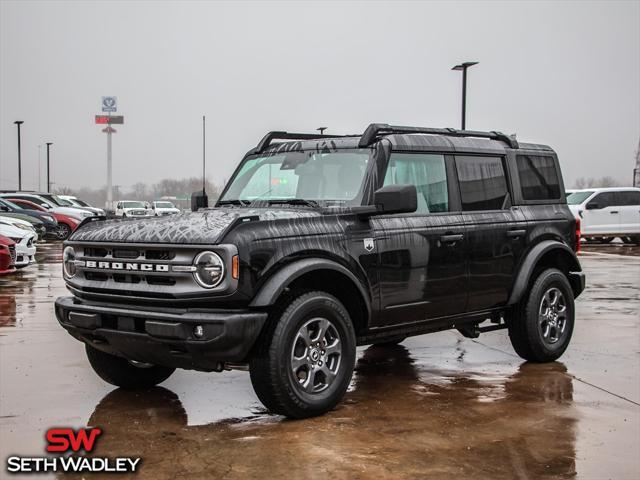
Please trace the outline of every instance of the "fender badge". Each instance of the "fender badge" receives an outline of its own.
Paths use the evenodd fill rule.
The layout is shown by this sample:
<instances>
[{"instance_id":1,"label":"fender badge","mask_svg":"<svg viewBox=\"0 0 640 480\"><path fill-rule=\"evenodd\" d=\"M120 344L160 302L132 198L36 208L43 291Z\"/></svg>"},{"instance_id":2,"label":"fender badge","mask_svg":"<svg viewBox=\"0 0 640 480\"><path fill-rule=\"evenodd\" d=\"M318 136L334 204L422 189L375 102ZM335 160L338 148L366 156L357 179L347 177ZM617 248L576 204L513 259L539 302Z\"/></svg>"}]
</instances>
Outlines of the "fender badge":
<instances>
[{"instance_id":1,"label":"fender badge","mask_svg":"<svg viewBox=\"0 0 640 480\"><path fill-rule=\"evenodd\" d=\"M373 238L366 238L362 241L364 242L364 247L367 252L371 252L374 248L374 242Z\"/></svg>"}]
</instances>

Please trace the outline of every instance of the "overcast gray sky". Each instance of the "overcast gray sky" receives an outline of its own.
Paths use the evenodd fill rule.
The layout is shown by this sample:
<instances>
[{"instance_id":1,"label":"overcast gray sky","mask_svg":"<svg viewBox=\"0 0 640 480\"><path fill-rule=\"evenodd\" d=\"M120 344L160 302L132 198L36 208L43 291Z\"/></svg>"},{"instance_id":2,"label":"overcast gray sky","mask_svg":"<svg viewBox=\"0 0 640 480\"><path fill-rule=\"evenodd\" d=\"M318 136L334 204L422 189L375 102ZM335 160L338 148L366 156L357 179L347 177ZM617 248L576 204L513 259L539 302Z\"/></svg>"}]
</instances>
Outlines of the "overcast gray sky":
<instances>
[{"instance_id":1,"label":"overcast gray sky","mask_svg":"<svg viewBox=\"0 0 640 480\"><path fill-rule=\"evenodd\" d=\"M127 186L139 181L151 183L167 177L199 176L201 169L201 115L207 114L208 178L218 184L228 177L237 163L267 130L311 131L325 125L330 133L361 133L369 122L460 127L460 74L449 69L456 63L472 59L481 63L469 71L467 128L517 133L519 139L549 144L559 152L567 186L580 176L611 176L630 184L640 132L640 1L612 2L316 2L106 2L0 1L0 189L17 187L17 138L14 120L23 120L23 188L38 188L38 144L52 140L52 180L58 185L97 187L106 184L106 137L94 123L102 95L117 95L125 123L114 136L114 184Z\"/></svg>"}]
</instances>

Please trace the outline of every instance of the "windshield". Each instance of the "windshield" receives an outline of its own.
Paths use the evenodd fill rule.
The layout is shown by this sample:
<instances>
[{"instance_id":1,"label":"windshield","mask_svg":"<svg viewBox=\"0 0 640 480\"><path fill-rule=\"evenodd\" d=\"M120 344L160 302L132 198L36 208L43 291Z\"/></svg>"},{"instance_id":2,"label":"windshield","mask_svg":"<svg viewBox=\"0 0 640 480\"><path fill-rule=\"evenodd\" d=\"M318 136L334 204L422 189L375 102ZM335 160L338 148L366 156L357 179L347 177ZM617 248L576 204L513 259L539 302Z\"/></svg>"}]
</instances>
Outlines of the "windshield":
<instances>
[{"instance_id":1,"label":"windshield","mask_svg":"<svg viewBox=\"0 0 640 480\"><path fill-rule=\"evenodd\" d=\"M129 201L124 201L126 202L122 202L123 206L123 208L139 208L144 209L146 208L144 203L143 202Z\"/></svg>"},{"instance_id":2,"label":"windshield","mask_svg":"<svg viewBox=\"0 0 640 480\"><path fill-rule=\"evenodd\" d=\"M582 203L595 192L593 191L579 191L571 194L567 197L567 204L572 205L578 205Z\"/></svg>"},{"instance_id":3,"label":"windshield","mask_svg":"<svg viewBox=\"0 0 640 480\"><path fill-rule=\"evenodd\" d=\"M18 210L24 210L24 208L10 201L4 199L0 199L0 205L4 205L10 207L11 209Z\"/></svg>"},{"instance_id":4,"label":"windshield","mask_svg":"<svg viewBox=\"0 0 640 480\"><path fill-rule=\"evenodd\" d=\"M55 203L60 206L73 206L73 203L60 197L56 195L51 195L51 200Z\"/></svg>"},{"instance_id":5,"label":"windshield","mask_svg":"<svg viewBox=\"0 0 640 480\"><path fill-rule=\"evenodd\" d=\"M359 204L361 199L363 178L370 156L369 150L345 150L328 153L313 151L299 151L246 159L232 180L226 192L219 202L220 204L236 202L250 204L266 203L317 204L324 206L350 204Z\"/></svg>"},{"instance_id":6,"label":"windshield","mask_svg":"<svg viewBox=\"0 0 640 480\"><path fill-rule=\"evenodd\" d=\"M92 207L88 203L82 200L78 199L74 199L73 202L78 205L84 207Z\"/></svg>"},{"instance_id":7,"label":"windshield","mask_svg":"<svg viewBox=\"0 0 640 480\"><path fill-rule=\"evenodd\" d=\"M175 206L170 202L154 202L155 207L158 208L175 208Z\"/></svg>"}]
</instances>

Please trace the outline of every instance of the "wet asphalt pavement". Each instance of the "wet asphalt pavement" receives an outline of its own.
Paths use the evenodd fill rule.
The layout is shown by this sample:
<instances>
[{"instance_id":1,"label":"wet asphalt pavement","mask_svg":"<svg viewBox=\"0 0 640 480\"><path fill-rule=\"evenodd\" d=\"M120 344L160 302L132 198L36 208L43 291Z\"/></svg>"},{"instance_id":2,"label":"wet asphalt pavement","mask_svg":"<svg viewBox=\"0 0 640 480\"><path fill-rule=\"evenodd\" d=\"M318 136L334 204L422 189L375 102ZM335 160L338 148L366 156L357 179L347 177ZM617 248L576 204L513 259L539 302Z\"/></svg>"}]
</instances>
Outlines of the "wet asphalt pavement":
<instances>
[{"instance_id":1,"label":"wet asphalt pavement","mask_svg":"<svg viewBox=\"0 0 640 480\"><path fill-rule=\"evenodd\" d=\"M577 319L572 343L560 362L541 365L523 363L513 352L505 330L484 334L476 340L465 339L455 331L414 337L393 348L361 347L351 389L337 409L320 418L292 422L265 412L252 390L247 372L206 373L178 371L161 386L142 393L121 391L101 381L90 369L82 346L59 327L53 313L53 300L66 293L60 273L60 244L39 245L38 265L0 281L0 476L4 479L7 455L43 456L46 430L53 426L100 426L104 431L95 451L96 456L139 456L143 458L138 478L347 478L547 478L640 479L640 247L613 245L586 248L580 259L587 274L587 289L577 301Z\"/></svg>"}]
</instances>

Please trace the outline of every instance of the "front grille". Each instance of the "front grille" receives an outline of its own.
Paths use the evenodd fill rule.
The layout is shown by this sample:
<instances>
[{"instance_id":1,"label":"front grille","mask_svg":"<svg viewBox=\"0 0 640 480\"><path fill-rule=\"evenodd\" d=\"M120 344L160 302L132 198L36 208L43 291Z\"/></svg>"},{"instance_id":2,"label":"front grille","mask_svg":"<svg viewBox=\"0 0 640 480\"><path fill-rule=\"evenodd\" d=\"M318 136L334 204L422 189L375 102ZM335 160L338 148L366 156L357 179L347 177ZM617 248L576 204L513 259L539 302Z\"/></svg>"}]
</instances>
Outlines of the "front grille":
<instances>
[{"instance_id":1,"label":"front grille","mask_svg":"<svg viewBox=\"0 0 640 480\"><path fill-rule=\"evenodd\" d=\"M106 257L109 251L105 248L97 247L85 247L84 250L84 255L88 257L97 257L99 258Z\"/></svg>"},{"instance_id":2,"label":"front grille","mask_svg":"<svg viewBox=\"0 0 640 480\"><path fill-rule=\"evenodd\" d=\"M174 272L171 268L175 265L187 266L192 265L194 258L204 248L195 246L191 248L180 247L173 249L166 246L154 246L130 244L97 245L82 244L75 246L77 258L80 262L94 261L92 267L78 266L78 274L70 281L71 285L85 293L101 293L126 297L140 297L154 299L168 299L173 298L174 293L185 294L201 294L204 290L196 283L191 272ZM142 270L142 265L151 266L152 271Z\"/></svg>"},{"instance_id":3,"label":"front grille","mask_svg":"<svg viewBox=\"0 0 640 480\"><path fill-rule=\"evenodd\" d=\"M206 298L216 293L227 292L237 285L237 281L227 277L216 289L205 289L197 283L192 272L184 268L179 271L174 271L174 267L179 266L183 267L192 266L195 257L204 250L213 249L219 252L226 264L230 266L232 256L237 254L237 249L230 245L221 246L152 244L71 242L68 243L75 248L77 274L67 281L69 288L77 295L84 298L105 299L104 295L109 295L108 301L120 301L124 302L143 299L168 302L177 299L187 301L194 298Z\"/></svg>"},{"instance_id":4,"label":"front grille","mask_svg":"<svg viewBox=\"0 0 640 480\"><path fill-rule=\"evenodd\" d=\"M114 249L112 253L113 258L130 259L137 259L140 255L140 251L138 250L116 249Z\"/></svg>"},{"instance_id":5,"label":"front grille","mask_svg":"<svg viewBox=\"0 0 640 480\"><path fill-rule=\"evenodd\" d=\"M146 260L173 260L175 257L175 252L167 250L146 250L145 255Z\"/></svg>"},{"instance_id":6,"label":"front grille","mask_svg":"<svg viewBox=\"0 0 640 480\"><path fill-rule=\"evenodd\" d=\"M11 245L7 248L9 248L9 251L12 263L15 263L16 261L16 252L15 245Z\"/></svg>"}]
</instances>

